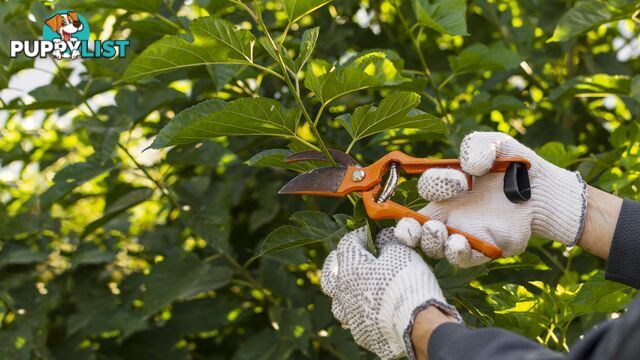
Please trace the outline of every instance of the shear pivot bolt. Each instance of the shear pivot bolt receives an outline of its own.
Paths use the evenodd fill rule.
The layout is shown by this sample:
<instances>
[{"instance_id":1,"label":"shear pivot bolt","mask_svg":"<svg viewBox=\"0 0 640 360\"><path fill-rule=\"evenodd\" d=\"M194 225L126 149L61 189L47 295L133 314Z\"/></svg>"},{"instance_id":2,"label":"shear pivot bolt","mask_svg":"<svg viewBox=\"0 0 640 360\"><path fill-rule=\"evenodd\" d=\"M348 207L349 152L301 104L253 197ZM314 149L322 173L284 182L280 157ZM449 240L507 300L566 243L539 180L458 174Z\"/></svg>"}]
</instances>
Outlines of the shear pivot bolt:
<instances>
[{"instance_id":1,"label":"shear pivot bolt","mask_svg":"<svg viewBox=\"0 0 640 360\"><path fill-rule=\"evenodd\" d=\"M358 182L362 181L365 177L365 171L361 169L357 169L359 170L355 170L352 174L352 177L351 177L354 182Z\"/></svg>"}]
</instances>

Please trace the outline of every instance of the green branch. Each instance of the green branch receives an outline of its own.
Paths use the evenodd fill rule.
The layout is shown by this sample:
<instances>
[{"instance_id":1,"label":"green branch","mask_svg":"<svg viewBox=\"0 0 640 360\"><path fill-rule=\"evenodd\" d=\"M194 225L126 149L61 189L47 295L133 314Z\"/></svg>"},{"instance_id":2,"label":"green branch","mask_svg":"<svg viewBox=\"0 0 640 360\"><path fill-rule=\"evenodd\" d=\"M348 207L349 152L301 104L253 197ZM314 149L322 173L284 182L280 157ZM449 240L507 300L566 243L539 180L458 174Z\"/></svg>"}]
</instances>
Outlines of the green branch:
<instances>
[{"instance_id":1,"label":"green branch","mask_svg":"<svg viewBox=\"0 0 640 360\"><path fill-rule=\"evenodd\" d=\"M297 88L290 79L289 70L283 60L281 54L280 50L273 39L263 19L260 11L259 10L256 18L257 23L267 38L271 47L277 58L276 60L279 64L284 75L284 81L292 94L305 119L310 125L311 130L318 143L321 150L333 165L337 165L335 161L328 150L317 128L317 123L313 121L306 108L301 98ZM320 113L319 112L315 119L319 119Z\"/></svg>"},{"instance_id":2,"label":"green branch","mask_svg":"<svg viewBox=\"0 0 640 360\"><path fill-rule=\"evenodd\" d=\"M413 44L423 69L424 74L428 82L435 94L435 98L438 109L442 116L450 120L449 117L448 111L442 98L440 92L440 87L436 85L432 78L431 72L420 46L419 34L417 38L413 33L415 27L410 27L406 19L398 6L394 5L396 9L398 16Z\"/></svg>"}]
</instances>

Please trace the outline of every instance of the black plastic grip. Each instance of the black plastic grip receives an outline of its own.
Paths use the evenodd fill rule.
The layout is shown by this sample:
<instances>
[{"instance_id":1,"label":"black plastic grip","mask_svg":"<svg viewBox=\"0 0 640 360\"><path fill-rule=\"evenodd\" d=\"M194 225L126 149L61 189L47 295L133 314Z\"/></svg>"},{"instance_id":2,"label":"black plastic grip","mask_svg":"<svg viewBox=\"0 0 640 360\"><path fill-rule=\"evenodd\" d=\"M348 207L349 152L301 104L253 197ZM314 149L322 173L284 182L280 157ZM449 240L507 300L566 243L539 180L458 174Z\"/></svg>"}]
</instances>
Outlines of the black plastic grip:
<instances>
[{"instance_id":1,"label":"black plastic grip","mask_svg":"<svg viewBox=\"0 0 640 360\"><path fill-rule=\"evenodd\" d=\"M503 191L508 200L516 204L524 202L531 198L531 189L527 166L522 163L513 162L508 166L504 176L504 186Z\"/></svg>"}]
</instances>

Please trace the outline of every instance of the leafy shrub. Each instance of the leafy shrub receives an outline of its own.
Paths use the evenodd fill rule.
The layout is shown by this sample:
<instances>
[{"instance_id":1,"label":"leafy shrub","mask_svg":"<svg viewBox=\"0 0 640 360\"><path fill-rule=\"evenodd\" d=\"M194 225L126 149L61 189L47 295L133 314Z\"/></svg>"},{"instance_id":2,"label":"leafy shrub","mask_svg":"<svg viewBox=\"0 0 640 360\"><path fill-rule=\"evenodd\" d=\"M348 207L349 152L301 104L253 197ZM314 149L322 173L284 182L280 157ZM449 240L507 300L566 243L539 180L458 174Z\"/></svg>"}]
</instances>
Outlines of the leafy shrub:
<instances>
[{"instance_id":1,"label":"leafy shrub","mask_svg":"<svg viewBox=\"0 0 640 360\"><path fill-rule=\"evenodd\" d=\"M640 100L638 3L632 0L567 2L498 0L333 1L321 0L228 1L88 0L56 2L55 9L75 9L88 18L96 38L103 29L110 38L131 39L132 48L127 59L57 62L51 71L44 60L8 59L7 41L2 41L0 79L3 86L0 189L0 353L3 358L342 358L370 357L332 317L329 302L317 286L323 259L347 230L366 224L373 230L382 225L367 221L358 199L280 197L275 193L292 175L322 164L285 164L282 157L299 150L336 148L349 151L363 163L370 163L387 151L397 149L419 156L454 157L462 137L470 131L496 129L515 136L557 165L579 170L589 183L616 194L637 199ZM460 309L469 326L499 326L525 335L556 350L567 350L590 326L623 310L634 293L628 287L603 280L603 262L577 248L566 249L545 239L533 239L528 253L460 271L443 261L431 262L448 299ZM28 0L0 2L3 38L36 39L52 4ZM11 98L10 89L20 82L18 72L26 70L51 79L45 85ZM415 192L415 181L407 180L395 199L415 208L424 205Z\"/></svg>"}]
</instances>

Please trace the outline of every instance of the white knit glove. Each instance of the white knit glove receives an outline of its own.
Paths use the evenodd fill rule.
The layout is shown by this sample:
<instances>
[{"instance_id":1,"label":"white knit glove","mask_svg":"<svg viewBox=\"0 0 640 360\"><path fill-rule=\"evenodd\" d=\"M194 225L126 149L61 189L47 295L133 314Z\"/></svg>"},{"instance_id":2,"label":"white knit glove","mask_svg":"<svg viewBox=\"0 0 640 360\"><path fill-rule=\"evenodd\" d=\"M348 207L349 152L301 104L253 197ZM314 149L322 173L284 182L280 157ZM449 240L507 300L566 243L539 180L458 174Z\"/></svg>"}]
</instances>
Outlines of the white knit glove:
<instances>
[{"instance_id":1,"label":"white knit glove","mask_svg":"<svg viewBox=\"0 0 640 360\"><path fill-rule=\"evenodd\" d=\"M332 311L337 320L350 329L356 342L384 359L391 359L403 356L415 357L410 339L411 329L415 315L421 310L433 305L456 318L461 319L455 308L447 304L435 277L429 267L414 250L400 243L394 235L392 227L383 230L377 235L376 243L380 253L376 259L365 247L367 237L365 228L361 228L345 235L336 249L329 254L323 267L321 281L322 290L332 298Z\"/></svg>"},{"instance_id":2,"label":"white knit glove","mask_svg":"<svg viewBox=\"0 0 640 360\"><path fill-rule=\"evenodd\" d=\"M420 211L433 219L420 226L417 221L407 218L400 220L394 233L409 246L417 246L418 240L426 255L433 258L447 258L449 262L460 267L476 266L491 259L471 249L466 237L455 234L449 236L443 223L468 233L500 247L505 257L521 253L527 246L529 238L534 235L556 240L568 246L574 246L582 233L586 209L586 185L578 173L565 170L546 161L531 150L506 134L495 132L477 132L464 137L460 153L461 167L464 172L475 176L472 191L467 191L467 183L463 172L451 169L431 169L422 174L418 184L418 190L422 197L432 202ZM531 185L531 200L518 204L513 204L505 196L503 190L504 173L488 173L496 157L507 157L522 156L531 162L529 173Z\"/></svg>"}]
</instances>

